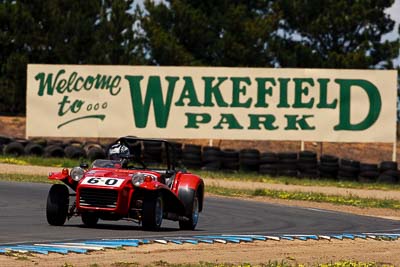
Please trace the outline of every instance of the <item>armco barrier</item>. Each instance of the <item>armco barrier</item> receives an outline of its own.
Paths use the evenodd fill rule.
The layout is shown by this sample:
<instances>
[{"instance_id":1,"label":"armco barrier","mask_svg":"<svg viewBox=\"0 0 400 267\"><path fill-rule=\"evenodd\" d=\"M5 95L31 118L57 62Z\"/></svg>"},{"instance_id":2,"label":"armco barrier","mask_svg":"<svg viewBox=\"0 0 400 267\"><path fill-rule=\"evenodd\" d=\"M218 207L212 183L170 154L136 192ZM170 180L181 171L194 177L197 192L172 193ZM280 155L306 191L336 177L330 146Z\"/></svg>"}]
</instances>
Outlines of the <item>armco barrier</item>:
<instances>
[{"instance_id":1,"label":"armco barrier","mask_svg":"<svg viewBox=\"0 0 400 267\"><path fill-rule=\"evenodd\" d=\"M115 249L125 247L137 247L141 245L152 244L176 244L180 245L185 244L191 244L195 245L199 244L232 243L241 243L259 241L291 241L298 240L302 241L315 240L346 240L367 239L383 241L392 241L400 239L400 233L371 233L351 234L345 233L343 234L309 235L286 234L284 235L202 235L186 237L169 237L146 239L112 239L90 240L75 242L58 242L46 243L30 244L8 245L0 246L0 254L4 254L12 252L27 253L49 254L50 253L67 254L71 252L83 254L88 252L109 249Z\"/></svg>"}]
</instances>

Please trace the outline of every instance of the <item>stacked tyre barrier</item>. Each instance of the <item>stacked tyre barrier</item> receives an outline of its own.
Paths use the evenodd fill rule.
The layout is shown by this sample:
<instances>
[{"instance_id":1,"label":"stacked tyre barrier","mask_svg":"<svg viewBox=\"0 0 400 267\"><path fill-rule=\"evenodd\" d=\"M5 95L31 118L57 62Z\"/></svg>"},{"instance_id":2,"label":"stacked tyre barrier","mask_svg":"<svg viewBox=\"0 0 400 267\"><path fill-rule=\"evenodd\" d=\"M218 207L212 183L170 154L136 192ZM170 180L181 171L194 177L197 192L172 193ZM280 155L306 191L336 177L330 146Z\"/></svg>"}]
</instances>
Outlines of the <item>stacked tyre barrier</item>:
<instances>
[{"instance_id":1,"label":"stacked tyre barrier","mask_svg":"<svg viewBox=\"0 0 400 267\"><path fill-rule=\"evenodd\" d=\"M278 157L276 153L272 152L265 152L260 154L259 169L259 173L264 175L273 176L271 177L277 176L278 172Z\"/></svg>"},{"instance_id":2,"label":"stacked tyre barrier","mask_svg":"<svg viewBox=\"0 0 400 267\"><path fill-rule=\"evenodd\" d=\"M336 179L338 175L339 167L339 161L338 157L330 155L321 155L320 160L318 168L320 177L330 179Z\"/></svg>"},{"instance_id":3,"label":"stacked tyre barrier","mask_svg":"<svg viewBox=\"0 0 400 267\"><path fill-rule=\"evenodd\" d=\"M190 169L199 169L203 166L202 159L202 153L201 146L199 145L185 144L182 150L182 162L184 167Z\"/></svg>"},{"instance_id":4,"label":"stacked tyre barrier","mask_svg":"<svg viewBox=\"0 0 400 267\"><path fill-rule=\"evenodd\" d=\"M298 161L298 157L297 153L293 152L281 152L277 154L278 156L277 171L277 175L280 176L297 177L298 175L298 169L297 165Z\"/></svg>"},{"instance_id":5,"label":"stacked tyre barrier","mask_svg":"<svg viewBox=\"0 0 400 267\"><path fill-rule=\"evenodd\" d=\"M298 153L298 161L297 165L298 171L298 176L301 178L318 178L319 176L318 161L317 155L315 152L309 151L302 151Z\"/></svg>"},{"instance_id":6,"label":"stacked tyre barrier","mask_svg":"<svg viewBox=\"0 0 400 267\"><path fill-rule=\"evenodd\" d=\"M239 168L244 171L249 171L254 172L258 171L259 167L260 156L260 152L256 149L241 149L239 155Z\"/></svg>"},{"instance_id":7,"label":"stacked tyre barrier","mask_svg":"<svg viewBox=\"0 0 400 267\"><path fill-rule=\"evenodd\" d=\"M209 171L217 171L221 169L222 165L222 160L221 162L222 156L222 152L219 147L209 146L205 146L204 148L203 146L202 160L203 164L202 165L202 170Z\"/></svg>"},{"instance_id":8,"label":"stacked tyre barrier","mask_svg":"<svg viewBox=\"0 0 400 267\"><path fill-rule=\"evenodd\" d=\"M383 161L380 165L380 174L378 177L377 181L381 183L396 184L399 180L398 164L397 162L387 161Z\"/></svg>"},{"instance_id":9,"label":"stacked tyre barrier","mask_svg":"<svg viewBox=\"0 0 400 267\"><path fill-rule=\"evenodd\" d=\"M360 170L360 162L355 160L347 159L341 159L340 161L340 165L338 169L338 174L337 178L340 180L345 181L354 181L358 179L358 177Z\"/></svg>"},{"instance_id":10,"label":"stacked tyre barrier","mask_svg":"<svg viewBox=\"0 0 400 267\"><path fill-rule=\"evenodd\" d=\"M163 149L161 145L161 143L157 142L145 141L147 142L143 142L143 151L139 144L135 146L135 152L138 156L138 154L142 154L144 162L148 162L154 164L158 164L162 163L163 155Z\"/></svg>"},{"instance_id":11,"label":"stacked tyre barrier","mask_svg":"<svg viewBox=\"0 0 400 267\"><path fill-rule=\"evenodd\" d=\"M343 181L357 181L363 183L380 183L395 184L399 183L399 174L398 163L391 161L383 161L379 164L362 162L353 159L339 158L334 155L323 154L319 156L314 151L286 152L275 152L267 151L261 152L255 148L238 150L227 148L222 149L215 146L203 146L191 144L184 144L177 142L172 142L175 152L175 157L178 163L178 167L190 169L201 169L206 171L243 172L251 172L272 177L280 176L313 179L329 179ZM94 142L83 142L72 140L67 142L55 140L37 139L28 140L21 138L13 138L6 136L0 136L0 151L5 155L16 157L24 155L32 156L81 159L85 159L91 162L97 159L103 159L107 157L108 144L102 144ZM134 147L134 154L141 157L143 161L158 164L163 162L165 148L154 142L144 142Z\"/></svg>"},{"instance_id":12,"label":"stacked tyre barrier","mask_svg":"<svg viewBox=\"0 0 400 267\"><path fill-rule=\"evenodd\" d=\"M222 151L222 157L221 162L222 164L221 169L224 171L231 172L238 171L239 169L239 151L238 151L234 149L225 149L223 150Z\"/></svg>"}]
</instances>

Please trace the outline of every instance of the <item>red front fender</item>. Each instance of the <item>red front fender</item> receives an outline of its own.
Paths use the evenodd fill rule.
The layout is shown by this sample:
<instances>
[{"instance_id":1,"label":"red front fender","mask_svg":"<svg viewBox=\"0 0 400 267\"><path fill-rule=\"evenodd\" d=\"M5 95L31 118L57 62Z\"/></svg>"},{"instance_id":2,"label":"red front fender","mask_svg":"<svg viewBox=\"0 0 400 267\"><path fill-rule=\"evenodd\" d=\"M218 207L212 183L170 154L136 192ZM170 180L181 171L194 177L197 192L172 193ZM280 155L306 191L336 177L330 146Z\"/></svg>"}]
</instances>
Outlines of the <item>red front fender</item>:
<instances>
[{"instance_id":1,"label":"red front fender","mask_svg":"<svg viewBox=\"0 0 400 267\"><path fill-rule=\"evenodd\" d=\"M61 181L67 185L72 189L75 191L78 183L75 181L70 177L68 169L64 168L61 172L50 172L48 176L48 179L53 180Z\"/></svg>"}]
</instances>

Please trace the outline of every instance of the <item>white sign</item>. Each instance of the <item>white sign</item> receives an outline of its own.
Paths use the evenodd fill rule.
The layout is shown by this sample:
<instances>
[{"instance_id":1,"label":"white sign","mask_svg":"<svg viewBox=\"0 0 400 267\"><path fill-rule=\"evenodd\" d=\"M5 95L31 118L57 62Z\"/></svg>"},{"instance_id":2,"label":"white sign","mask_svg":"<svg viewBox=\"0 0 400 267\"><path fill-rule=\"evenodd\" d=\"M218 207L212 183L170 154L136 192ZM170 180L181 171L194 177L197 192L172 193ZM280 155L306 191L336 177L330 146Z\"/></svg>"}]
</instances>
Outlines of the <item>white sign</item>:
<instances>
[{"instance_id":1,"label":"white sign","mask_svg":"<svg viewBox=\"0 0 400 267\"><path fill-rule=\"evenodd\" d=\"M236 68L192 67L117 66L53 65L28 65L27 94L27 136L70 137L117 137L128 135L150 138L172 138L266 140L287 140L349 142L394 142L396 137L397 72L393 70L358 70L302 69Z\"/></svg>"},{"instance_id":2,"label":"white sign","mask_svg":"<svg viewBox=\"0 0 400 267\"><path fill-rule=\"evenodd\" d=\"M111 187L120 187L125 180L125 179L116 178L102 177L86 177L82 180L81 184L86 185L100 186Z\"/></svg>"}]
</instances>

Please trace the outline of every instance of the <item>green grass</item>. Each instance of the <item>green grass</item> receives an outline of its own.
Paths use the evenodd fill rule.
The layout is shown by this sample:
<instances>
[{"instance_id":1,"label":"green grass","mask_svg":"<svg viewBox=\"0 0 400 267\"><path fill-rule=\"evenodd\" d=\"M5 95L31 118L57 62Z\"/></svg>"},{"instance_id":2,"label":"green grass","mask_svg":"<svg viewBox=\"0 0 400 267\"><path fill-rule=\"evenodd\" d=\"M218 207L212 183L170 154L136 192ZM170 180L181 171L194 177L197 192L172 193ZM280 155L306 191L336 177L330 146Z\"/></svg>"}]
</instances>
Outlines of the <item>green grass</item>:
<instances>
[{"instance_id":1,"label":"green grass","mask_svg":"<svg viewBox=\"0 0 400 267\"><path fill-rule=\"evenodd\" d=\"M252 190L248 189L234 189L211 186L207 186L206 191L210 193L223 196L238 197L255 197L260 196L286 200L296 200L316 202L332 203L333 204L359 207L364 208L377 208L400 209L400 201L396 200L384 199L362 198L355 196L349 196L329 195L320 193L306 192L291 192L279 190L259 189Z\"/></svg>"},{"instance_id":2,"label":"green grass","mask_svg":"<svg viewBox=\"0 0 400 267\"><path fill-rule=\"evenodd\" d=\"M343 188L366 189L389 190L396 190L400 191L400 184L392 185L394 184L374 183L360 183L356 181L341 181L325 179L322 178L318 179L301 178L289 177L272 177L259 174L253 172L247 173L244 172L228 173L220 171L216 172L203 171L192 171L202 177L221 180L246 181L259 182L273 184L298 185L307 186L329 186Z\"/></svg>"},{"instance_id":3,"label":"green grass","mask_svg":"<svg viewBox=\"0 0 400 267\"><path fill-rule=\"evenodd\" d=\"M252 190L248 189L234 189L212 186L207 186L206 191L213 194L217 195L235 197L252 197L261 196L286 200L298 200L316 202L332 203L332 204L352 206L366 208L379 208L400 209L400 201L396 200L383 199L361 198L353 195L348 196L328 195L320 193L306 192L292 192L279 190L259 189ZM0 180L7 181L43 183L54 183L54 181L47 179L47 176L19 174L0 174Z\"/></svg>"},{"instance_id":4,"label":"green grass","mask_svg":"<svg viewBox=\"0 0 400 267\"><path fill-rule=\"evenodd\" d=\"M341 188L367 189L388 190L395 190L400 191L400 184L392 185L393 184L373 183L360 183L356 181L340 181L325 179L312 179L288 177L271 177L258 174L254 172L239 172L229 173L221 171L212 172L197 170L190 170L194 173L202 177L207 178L222 180L222 179L236 181L249 181L273 184L299 185L306 186L329 186ZM0 156L0 163L7 163L21 165L27 165L46 166L58 168L71 168L77 166L84 161L91 163L84 159L79 160L63 158L50 158L27 156L22 156L17 158L1 155Z\"/></svg>"},{"instance_id":5,"label":"green grass","mask_svg":"<svg viewBox=\"0 0 400 267\"><path fill-rule=\"evenodd\" d=\"M65 158L50 158L31 156L12 157L4 155L0 155L0 163L6 163L20 165L32 165L39 166L60 167L71 168L79 165L82 160L78 160Z\"/></svg>"},{"instance_id":6,"label":"green grass","mask_svg":"<svg viewBox=\"0 0 400 267\"><path fill-rule=\"evenodd\" d=\"M5 181L22 182L41 183L55 183L54 180L49 180L47 176L40 175L36 175L16 174L6 174L0 173L0 180Z\"/></svg>"}]
</instances>

